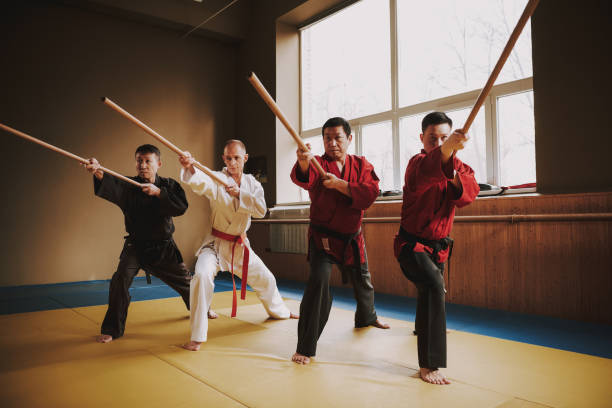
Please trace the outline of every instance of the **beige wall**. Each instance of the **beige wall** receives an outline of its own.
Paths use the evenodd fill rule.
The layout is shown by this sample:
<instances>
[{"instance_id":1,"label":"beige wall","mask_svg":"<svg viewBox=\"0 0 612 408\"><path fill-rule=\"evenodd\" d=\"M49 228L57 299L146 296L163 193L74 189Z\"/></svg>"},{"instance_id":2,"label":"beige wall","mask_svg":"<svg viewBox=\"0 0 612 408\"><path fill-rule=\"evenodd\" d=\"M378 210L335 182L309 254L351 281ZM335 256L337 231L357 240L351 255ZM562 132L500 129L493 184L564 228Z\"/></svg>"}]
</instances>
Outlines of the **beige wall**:
<instances>
[{"instance_id":1,"label":"beige wall","mask_svg":"<svg viewBox=\"0 0 612 408\"><path fill-rule=\"evenodd\" d=\"M135 175L133 153L138 144L155 142L152 138L102 104L99 97L107 96L183 148L190 149L200 161L212 167L221 163L215 150L215 140L234 137L237 46L196 37L180 40L178 32L51 3L16 3L3 9L0 19L0 48L3 54L0 79L0 121L84 157L95 156L106 166L127 175ZM117 207L93 195L91 178L76 162L1 131L2 148L1 173L6 178L0 215L6 224L0 247L0 286L88 280L110 278L115 269L125 233L122 214ZM175 238L189 266L193 266L193 254L205 233L206 223L204 200L188 192L190 207L185 215L175 219ZM161 175L178 178L178 163L175 155L163 146Z\"/></svg>"}]
</instances>

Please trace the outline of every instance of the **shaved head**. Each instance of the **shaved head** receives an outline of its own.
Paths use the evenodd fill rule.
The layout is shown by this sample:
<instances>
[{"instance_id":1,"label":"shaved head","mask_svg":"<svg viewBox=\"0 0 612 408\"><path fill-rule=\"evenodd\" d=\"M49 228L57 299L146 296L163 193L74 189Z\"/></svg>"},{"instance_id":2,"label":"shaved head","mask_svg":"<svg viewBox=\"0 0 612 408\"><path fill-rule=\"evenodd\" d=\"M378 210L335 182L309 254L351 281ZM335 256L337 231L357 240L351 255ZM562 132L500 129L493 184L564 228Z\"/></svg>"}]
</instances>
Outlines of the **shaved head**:
<instances>
[{"instance_id":1,"label":"shaved head","mask_svg":"<svg viewBox=\"0 0 612 408\"><path fill-rule=\"evenodd\" d=\"M222 157L228 172L238 183L243 172L245 163L248 159L244 143L239 140L232 139L227 141L225 145L223 155Z\"/></svg>"},{"instance_id":2,"label":"shaved head","mask_svg":"<svg viewBox=\"0 0 612 408\"><path fill-rule=\"evenodd\" d=\"M243 154L246 153L246 149L245 144L241 141L237 139L231 139L227 141L226 142L224 148L224 152L230 147L233 145L238 145L242 150Z\"/></svg>"}]
</instances>

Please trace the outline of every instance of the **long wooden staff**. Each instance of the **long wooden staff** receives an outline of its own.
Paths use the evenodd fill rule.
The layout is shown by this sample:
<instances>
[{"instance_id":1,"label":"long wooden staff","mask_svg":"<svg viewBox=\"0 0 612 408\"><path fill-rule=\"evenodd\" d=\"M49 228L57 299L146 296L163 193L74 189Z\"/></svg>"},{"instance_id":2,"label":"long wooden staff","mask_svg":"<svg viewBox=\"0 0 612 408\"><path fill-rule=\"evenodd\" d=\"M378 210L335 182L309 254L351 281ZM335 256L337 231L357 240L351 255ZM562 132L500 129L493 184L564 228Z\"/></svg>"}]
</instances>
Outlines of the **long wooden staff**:
<instances>
[{"instance_id":1,"label":"long wooden staff","mask_svg":"<svg viewBox=\"0 0 612 408\"><path fill-rule=\"evenodd\" d=\"M108 98L102 96L102 102L129 120L159 141L171 150L181 156L185 153L175 145L152 129L141 121L126 111ZM230 185L217 176L208 168L197 161L195 161L194 166L202 171L216 182L226 187Z\"/></svg>"},{"instance_id":2,"label":"long wooden staff","mask_svg":"<svg viewBox=\"0 0 612 408\"><path fill-rule=\"evenodd\" d=\"M527 22L534 12L540 0L530 0L527 4L502 53L488 79L484 87L481 91L462 129L462 133L466 133L472 124L480 108L490 92L493 85L510 54L523 29Z\"/></svg>"},{"instance_id":3,"label":"long wooden staff","mask_svg":"<svg viewBox=\"0 0 612 408\"><path fill-rule=\"evenodd\" d=\"M88 160L67 151L45 142L24 133L20 131L0 123L0 128L8 132L16 135L34 143L38 144L51 150L76 160L84 164L91 164ZM124 181L134 185L138 187L142 188L144 185L115 172L104 167L100 166L100 170Z\"/></svg>"},{"instance_id":4,"label":"long wooden staff","mask_svg":"<svg viewBox=\"0 0 612 408\"><path fill-rule=\"evenodd\" d=\"M255 74L256 73L251 72L247 79L253 86L257 92L285 127L290 134L301 149L305 151L310 151L306 145L295 130L292 127L274 100L268 92ZM324 177L326 173L318 161L313 157L311 161L315 168L319 171L320 175Z\"/></svg>"}]
</instances>

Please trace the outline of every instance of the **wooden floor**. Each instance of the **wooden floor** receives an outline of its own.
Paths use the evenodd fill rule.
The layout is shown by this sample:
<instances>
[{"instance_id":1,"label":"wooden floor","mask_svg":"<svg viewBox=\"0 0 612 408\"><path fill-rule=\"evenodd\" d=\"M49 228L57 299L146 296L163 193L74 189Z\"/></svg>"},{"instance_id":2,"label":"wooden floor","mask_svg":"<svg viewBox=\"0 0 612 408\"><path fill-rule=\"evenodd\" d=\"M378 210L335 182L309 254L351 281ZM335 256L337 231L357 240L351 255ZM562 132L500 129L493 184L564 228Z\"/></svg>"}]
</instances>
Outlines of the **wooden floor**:
<instances>
[{"instance_id":1,"label":"wooden floor","mask_svg":"<svg viewBox=\"0 0 612 408\"><path fill-rule=\"evenodd\" d=\"M449 368L445 371L453 382L450 386L430 386L417 378L416 337L412 336L413 322L386 319L393 327L387 331L371 328L353 329L353 312L334 308L327 326L319 342L318 355L310 366L298 366L288 360L295 349L297 320L269 321L253 292L248 292L247 301L239 303L238 318L229 319L231 292L215 293L213 306L221 318L210 322L209 340L199 352L188 352L177 346L189 338L189 315L179 298L132 302L125 337L109 344L96 344L94 340L107 306L53 310L0 316L0 407L234 407L504 407L610 407L612 399L612 360L451 330L448 336ZM298 302L287 300L291 309L297 312Z\"/></svg>"}]
</instances>

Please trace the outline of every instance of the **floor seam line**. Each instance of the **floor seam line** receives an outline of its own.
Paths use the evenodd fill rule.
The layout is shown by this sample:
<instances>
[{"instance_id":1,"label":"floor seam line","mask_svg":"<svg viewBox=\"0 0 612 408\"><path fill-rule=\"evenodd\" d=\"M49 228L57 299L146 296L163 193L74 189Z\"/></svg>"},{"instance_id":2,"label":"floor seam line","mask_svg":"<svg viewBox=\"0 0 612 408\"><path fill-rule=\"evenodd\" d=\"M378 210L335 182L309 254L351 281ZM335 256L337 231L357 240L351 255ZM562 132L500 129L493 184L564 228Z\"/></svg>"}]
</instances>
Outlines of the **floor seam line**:
<instances>
[{"instance_id":1,"label":"floor seam line","mask_svg":"<svg viewBox=\"0 0 612 408\"><path fill-rule=\"evenodd\" d=\"M491 389L487 387L473 384L469 382L459 380L449 377L454 382L465 385L473 387L481 390L498 393L502 395L506 395L514 399L518 399L532 403L542 405L549 408L554 408L554 406L546 404L541 402L535 401L530 400L525 398L510 394L508 394L504 391L494 390L496 389Z\"/></svg>"},{"instance_id":2,"label":"floor seam line","mask_svg":"<svg viewBox=\"0 0 612 408\"><path fill-rule=\"evenodd\" d=\"M150 350L146 349L146 353L147 352L161 361L180 371L201 383L208 386L221 394L242 405L248 408L252 408L250 406L232 396L212 385L197 377L186 370L161 357Z\"/></svg>"},{"instance_id":3,"label":"floor seam line","mask_svg":"<svg viewBox=\"0 0 612 408\"><path fill-rule=\"evenodd\" d=\"M517 399L523 401L524 401L535 404L542 405L543 407L550 408L555 408L555 406L541 403L536 401L533 401L528 399L517 397L513 397L513 399ZM494 408L500 407L502 405L498 405Z\"/></svg>"},{"instance_id":4,"label":"floor seam line","mask_svg":"<svg viewBox=\"0 0 612 408\"><path fill-rule=\"evenodd\" d=\"M78 308L72 307L66 307L76 314L84 318L89 321L96 326L97 322L88 316L76 310Z\"/></svg>"}]
</instances>

